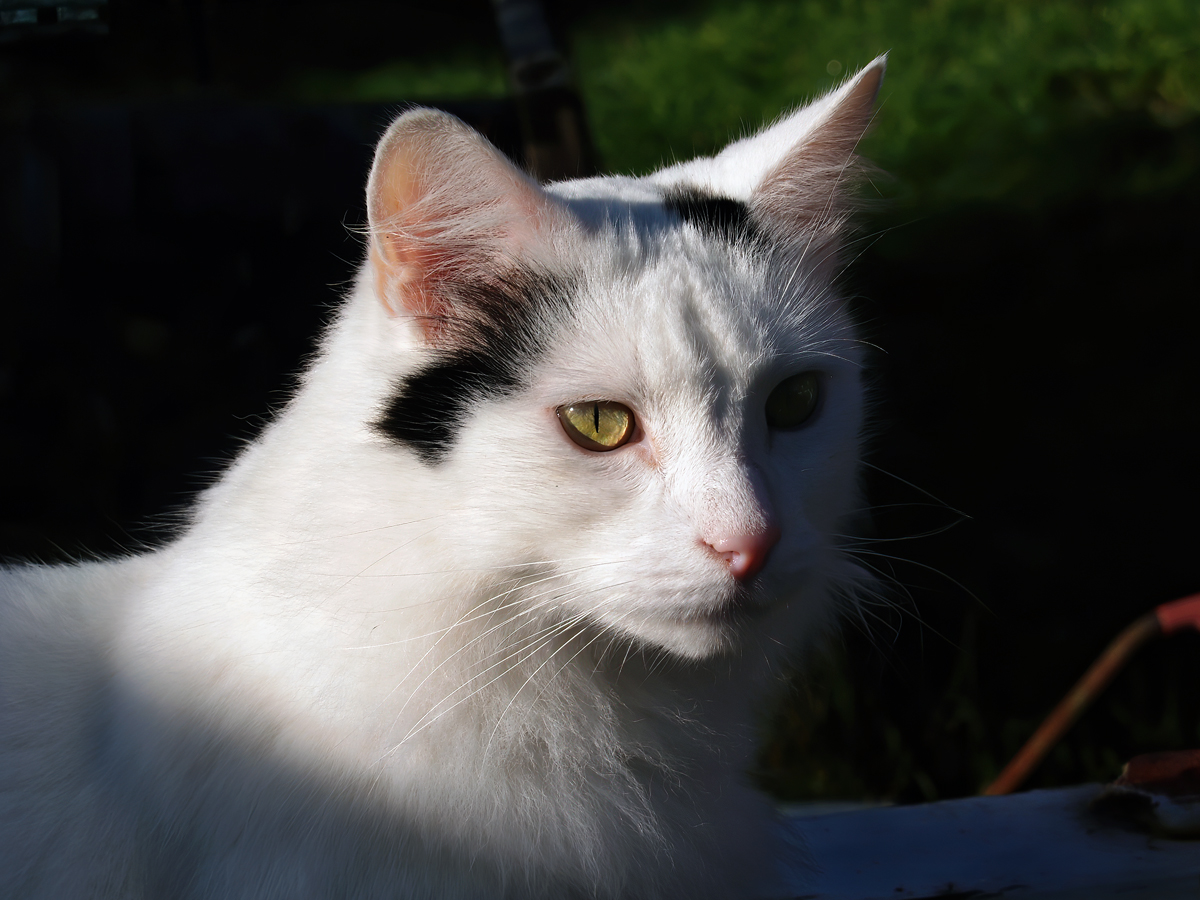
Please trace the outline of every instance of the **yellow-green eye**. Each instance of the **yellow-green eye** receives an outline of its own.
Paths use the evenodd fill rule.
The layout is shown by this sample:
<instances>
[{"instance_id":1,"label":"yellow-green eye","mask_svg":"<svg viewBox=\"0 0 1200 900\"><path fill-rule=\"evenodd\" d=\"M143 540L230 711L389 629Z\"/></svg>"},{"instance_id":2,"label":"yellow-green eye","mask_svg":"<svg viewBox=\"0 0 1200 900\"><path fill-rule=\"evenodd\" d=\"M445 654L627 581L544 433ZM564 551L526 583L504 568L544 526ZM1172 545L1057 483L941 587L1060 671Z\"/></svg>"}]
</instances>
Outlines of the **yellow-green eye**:
<instances>
[{"instance_id":1,"label":"yellow-green eye","mask_svg":"<svg viewBox=\"0 0 1200 900\"><path fill-rule=\"evenodd\" d=\"M777 429L790 429L798 427L810 418L816 408L819 397L819 374L815 372L804 372L787 378L777 385L767 399L765 409L768 426Z\"/></svg>"},{"instance_id":2,"label":"yellow-green eye","mask_svg":"<svg viewBox=\"0 0 1200 900\"><path fill-rule=\"evenodd\" d=\"M624 405L611 401L587 401L558 407L557 413L566 434L579 446L596 451L607 451L616 449L628 442L633 433L634 419L632 411Z\"/></svg>"}]
</instances>

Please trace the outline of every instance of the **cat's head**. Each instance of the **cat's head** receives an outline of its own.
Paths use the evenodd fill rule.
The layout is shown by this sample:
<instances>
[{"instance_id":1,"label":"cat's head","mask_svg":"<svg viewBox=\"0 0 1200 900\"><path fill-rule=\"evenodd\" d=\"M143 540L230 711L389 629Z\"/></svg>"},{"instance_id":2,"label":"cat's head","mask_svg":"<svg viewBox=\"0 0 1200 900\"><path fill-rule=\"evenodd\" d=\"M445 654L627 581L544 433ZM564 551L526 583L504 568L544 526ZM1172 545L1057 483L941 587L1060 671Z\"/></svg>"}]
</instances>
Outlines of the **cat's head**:
<instances>
[{"instance_id":1,"label":"cat's head","mask_svg":"<svg viewBox=\"0 0 1200 900\"><path fill-rule=\"evenodd\" d=\"M605 177L538 187L476 133L447 114L422 109L401 115L380 142L368 188L370 237L368 279L388 316L405 324L417 363L404 370L373 426L380 440L411 459L461 517L454 543L464 565L520 574L502 600L551 634L577 631L697 659L732 648L744 622L765 619L787 607L802 621L823 617L832 592L852 571L838 547L846 521L858 506L856 483L861 422L860 349L835 281L856 172L855 146L868 125L885 65L881 57L835 91L716 155L664 169L646 178Z\"/></svg>"}]
</instances>

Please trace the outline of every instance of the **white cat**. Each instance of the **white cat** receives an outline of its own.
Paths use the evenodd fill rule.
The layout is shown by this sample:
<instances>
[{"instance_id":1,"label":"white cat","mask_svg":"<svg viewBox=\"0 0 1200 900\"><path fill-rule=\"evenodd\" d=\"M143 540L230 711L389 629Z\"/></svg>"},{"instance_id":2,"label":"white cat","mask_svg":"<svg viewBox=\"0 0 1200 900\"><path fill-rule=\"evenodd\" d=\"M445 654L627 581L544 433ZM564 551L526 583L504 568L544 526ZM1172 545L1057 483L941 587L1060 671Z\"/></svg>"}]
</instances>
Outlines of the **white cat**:
<instances>
[{"instance_id":1,"label":"white cat","mask_svg":"<svg viewBox=\"0 0 1200 900\"><path fill-rule=\"evenodd\" d=\"M764 689L782 655L820 631L859 574L839 547L859 503L856 486L862 408L859 345L834 283L855 168L854 147L867 126L885 65L881 57L832 93L722 152L637 179L611 176L538 187L456 118L426 109L403 114L380 141L368 187L369 257L294 399L197 504L186 530L166 548L127 560L11 569L0 575L0 896L7 898L264 898L726 897L771 895L775 847L770 809L743 781L753 746L753 697Z\"/></svg>"}]
</instances>

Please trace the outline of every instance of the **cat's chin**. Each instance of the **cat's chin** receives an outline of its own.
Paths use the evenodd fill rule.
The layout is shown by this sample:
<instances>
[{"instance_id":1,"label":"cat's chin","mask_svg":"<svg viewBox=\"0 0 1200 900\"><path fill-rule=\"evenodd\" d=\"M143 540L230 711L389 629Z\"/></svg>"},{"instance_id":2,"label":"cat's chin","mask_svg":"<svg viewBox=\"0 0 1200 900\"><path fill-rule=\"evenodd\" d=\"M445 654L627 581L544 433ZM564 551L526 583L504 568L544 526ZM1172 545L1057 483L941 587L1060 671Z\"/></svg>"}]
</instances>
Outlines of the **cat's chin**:
<instances>
[{"instance_id":1,"label":"cat's chin","mask_svg":"<svg viewBox=\"0 0 1200 900\"><path fill-rule=\"evenodd\" d=\"M664 652L681 660L700 661L737 654L747 634L780 607L780 599L776 592L758 580L749 585L737 584L729 579L706 585L694 585L678 592L668 591L652 603L612 610L611 616L599 615L595 620L609 632L616 632L645 648Z\"/></svg>"},{"instance_id":2,"label":"cat's chin","mask_svg":"<svg viewBox=\"0 0 1200 900\"><path fill-rule=\"evenodd\" d=\"M641 645L659 650L684 660L700 661L737 652L744 625L755 615L751 610L730 605L718 611L684 616L645 616L632 621L626 617L620 624L621 631Z\"/></svg>"}]
</instances>

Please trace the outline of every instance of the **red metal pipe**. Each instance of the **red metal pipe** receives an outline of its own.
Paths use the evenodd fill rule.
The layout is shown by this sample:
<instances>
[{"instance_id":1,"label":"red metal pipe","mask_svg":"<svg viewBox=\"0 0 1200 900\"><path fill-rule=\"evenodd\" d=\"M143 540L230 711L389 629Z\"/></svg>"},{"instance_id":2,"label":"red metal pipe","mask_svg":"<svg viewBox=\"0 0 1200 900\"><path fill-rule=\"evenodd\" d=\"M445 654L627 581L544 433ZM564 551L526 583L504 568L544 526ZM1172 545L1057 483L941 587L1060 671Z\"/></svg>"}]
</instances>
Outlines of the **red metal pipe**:
<instances>
[{"instance_id":1,"label":"red metal pipe","mask_svg":"<svg viewBox=\"0 0 1200 900\"><path fill-rule=\"evenodd\" d=\"M1200 594L1195 594L1160 606L1134 621L1110 644L993 782L983 791L983 795L998 795L1010 793L1020 785L1142 644L1154 637L1173 633L1186 627L1200 629Z\"/></svg>"},{"instance_id":2,"label":"red metal pipe","mask_svg":"<svg viewBox=\"0 0 1200 900\"><path fill-rule=\"evenodd\" d=\"M1200 593L1158 606L1154 611L1164 635L1169 634L1189 626L1200 631Z\"/></svg>"}]
</instances>

